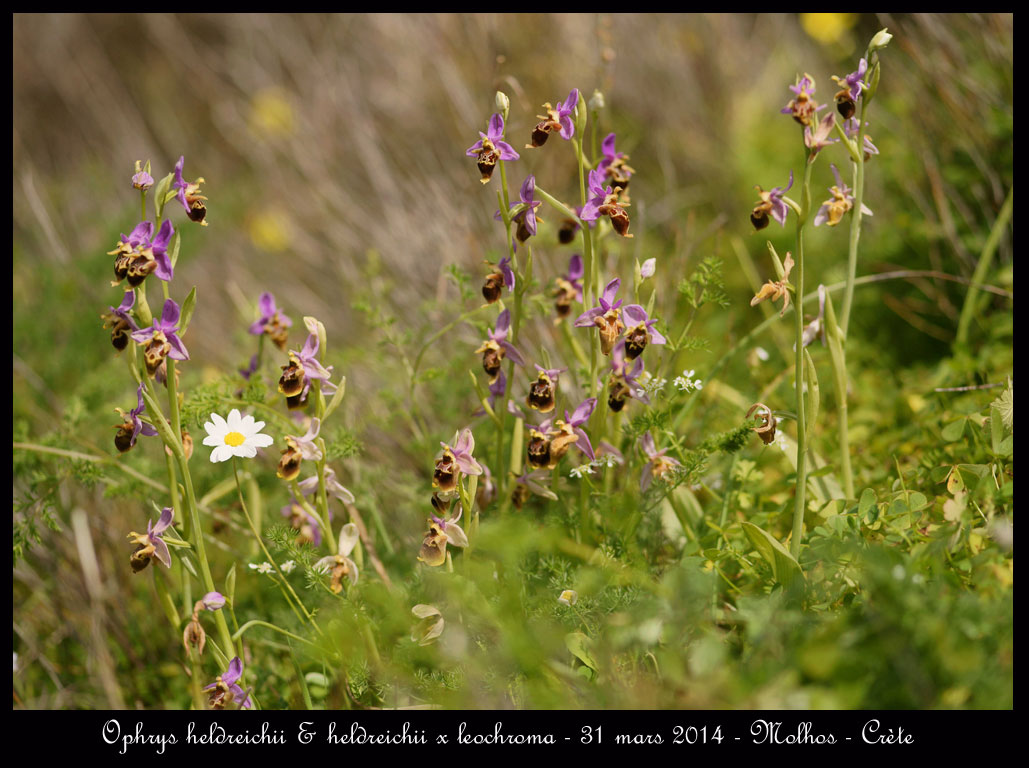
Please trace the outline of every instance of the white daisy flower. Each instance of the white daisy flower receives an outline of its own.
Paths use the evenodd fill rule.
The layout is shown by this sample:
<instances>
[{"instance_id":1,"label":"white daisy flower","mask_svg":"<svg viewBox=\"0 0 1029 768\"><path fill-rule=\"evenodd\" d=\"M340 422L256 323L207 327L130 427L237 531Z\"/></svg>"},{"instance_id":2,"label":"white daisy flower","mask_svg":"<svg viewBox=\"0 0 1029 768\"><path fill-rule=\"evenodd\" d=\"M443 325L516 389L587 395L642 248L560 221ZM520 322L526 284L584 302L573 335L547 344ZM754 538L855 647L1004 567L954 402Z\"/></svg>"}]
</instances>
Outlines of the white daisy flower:
<instances>
[{"instance_id":1,"label":"white daisy flower","mask_svg":"<svg viewBox=\"0 0 1029 768\"><path fill-rule=\"evenodd\" d=\"M211 462L223 462L234 456L245 458L252 458L256 456L257 448L269 447L274 441L270 435L261 434L260 430L266 425L264 421L256 421L252 415L241 416L239 409L233 409L226 420L217 414L211 413L212 421L203 424L208 435L203 441L204 445L214 448L211 454Z\"/></svg>"}]
</instances>

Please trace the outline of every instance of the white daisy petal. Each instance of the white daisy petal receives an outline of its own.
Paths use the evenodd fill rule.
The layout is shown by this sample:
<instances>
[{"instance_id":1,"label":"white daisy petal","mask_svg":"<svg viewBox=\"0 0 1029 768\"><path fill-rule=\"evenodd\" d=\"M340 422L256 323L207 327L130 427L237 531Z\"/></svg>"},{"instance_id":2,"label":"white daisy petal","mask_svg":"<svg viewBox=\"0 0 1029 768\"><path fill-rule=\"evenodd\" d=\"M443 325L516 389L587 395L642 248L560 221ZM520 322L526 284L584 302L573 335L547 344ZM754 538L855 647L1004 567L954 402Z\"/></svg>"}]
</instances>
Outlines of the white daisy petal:
<instances>
[{"instance_id":1,"label":"white daisy petal","mask_svg":"<svg viewBox=\"0 0 1029 768\"><path fill-rule=\"evenodd\" d=\"M232 448L227 445L220 445L213 450L211 456L211 461L215 463L226 461L232 457Z\"/></svg>"},{"instance_id":2,"label":"white daisy petal","mask_svg":"<svg viewBox=\"0 0 1029 768\"><path fill-rule=\"evenodd\" d=\"M257 449L271 446L274 442L274 437L259 432L265 425L265 421L256 421L252 415L242 415L238 409L233 409L228 415L227 420L216 414L211 415L212 421L204 424L209 436L203 439L203 444L213 448L211 455L211 462L226 461L234 456L245 458L254 458L257 454Z\"/></svg>"}]
</instances>

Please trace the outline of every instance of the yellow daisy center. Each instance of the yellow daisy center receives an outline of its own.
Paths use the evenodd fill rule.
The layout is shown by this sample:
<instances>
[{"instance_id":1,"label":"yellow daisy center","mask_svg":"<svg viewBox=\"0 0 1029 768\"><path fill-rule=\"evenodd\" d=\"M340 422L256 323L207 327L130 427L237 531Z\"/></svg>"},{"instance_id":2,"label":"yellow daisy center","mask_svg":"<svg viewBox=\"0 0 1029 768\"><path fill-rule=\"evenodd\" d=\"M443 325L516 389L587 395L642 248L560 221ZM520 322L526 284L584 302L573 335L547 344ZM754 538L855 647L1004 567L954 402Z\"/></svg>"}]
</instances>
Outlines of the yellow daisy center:
<instances>
[{"instance_id":1,"label":"yellow daisy center","mask_svg":"<svg viewBox=\"0 0 1029 768\"><path fill-rule=\"evenodd\" d=\"M233 447L237 447L245 442L245 438L244 435L238 432L230 432L225 435L224 440L225 444Z\"/></svg>"}]
</instances>

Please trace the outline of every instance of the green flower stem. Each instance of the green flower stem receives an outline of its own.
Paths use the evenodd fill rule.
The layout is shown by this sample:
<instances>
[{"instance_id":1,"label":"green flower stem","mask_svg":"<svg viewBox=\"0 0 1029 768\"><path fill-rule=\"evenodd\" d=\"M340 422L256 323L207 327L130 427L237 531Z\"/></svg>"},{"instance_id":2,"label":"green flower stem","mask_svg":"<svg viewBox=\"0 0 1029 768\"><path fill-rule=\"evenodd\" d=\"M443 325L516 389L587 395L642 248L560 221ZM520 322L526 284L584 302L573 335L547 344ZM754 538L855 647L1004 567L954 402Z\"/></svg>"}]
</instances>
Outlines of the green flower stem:
<instances>
[{"instance_id":1,"label":"green flower stem","mask_svg":"<svg viewBox=\"0 0 1029 768\"><path fill-rule=\"evenodd\" d=\"M193 486L187 463L182 452L180 444L177 449L173 447L186 490L187 504L193 534L193 541L201 571L201 575L207 592L217 591L212 576L205 549L203 531L200 520ZM215 620L223 648L231 650L234 645L225 619L221 611L215 611Z\"/></svg>"},{"instance_id":2,"label":"green flower stem","mask_svg":"<svg viewBox=\"0 0 1029 768\"><path fill-rule=\"evenodd\" d=\"M296 594L277 562L268 551L250 516L243 496L238 473L238 461L234 455L233 460L233 467L238 495L244 515L267 560L274 566L281 580L282 585L302 611L307 620L320 632L317 624L310 613Z\"/></svg>"},{"instance_id":3,"label":"green flower stem","mask_svg":"<svg viewBox=\"0 0 1029 768\"><path fill-rule=\"evenodd\" d=\"M797 412L797 460L795 506L791 542L791 553L795 559L799 559L805 507L806 477L806 415L804 399L804 378L803 311L795 311L796 354L795 369ZM795 273L796 296L803 296L804 274L803 228L811 208L810 197L810 179L812 165L810 156L806 159L802 195L802 212L797 218L797 253Z\"/></svg>"},{"instance_id":4,"label":"green flower stem","mask_svg":"<svg viewBox=\"0 0 1029 768\"><path fill-rule=\"evenodd\" d=\"M238 629L232 636L232 640L235 641L239 639L253 626L262 626L273 630L290 638L315 648L320 648L317 645L303 638L273 624L260 620L254 619L247 622Z\"/></svg>"},{"instance_id":5,"label":"green flower stem","mask_svg":"<svg viewBox=\"0 0 1029 768\"><path fill-rule=\"evenodd\" d=\"M324 537L330 541L334 540L332 528L327 516L323 517L320 510L317 510L307 502L299 488L298 484L295 480L290 482L290 487L294 498L307 513L317 521L322 530ZM338 550L338 541L337 543L337 552Z\"/></svg>"},{"instance_id":6,"label":"green flower stem","mask_svg":"<svg viewBox=\"0 0 1029 768\"><path fill-rule=\"evenodd\" d=\"M97 455L40 445L32 443L12 442L12 450L23 450L54 455L77 460L101 463L117 468L137 480L158 491L165 491L167 487L138 472L129 465L123 463L116 457L108 455Z\"/></svg>"},{"instance_id":7,"label":"green flower stem","mask_svg":"<svg viewBox=\"0 0 1029 768\"><path fill-rule=\"evenodd\" d=\"M736 341L712 366L706 377L706 381L715 381L728 362L780 319L777 314L760 323ZM923 277L946 280L963 284L973 284L969 279L930 270L899 270L889 272L863 276L855 280L855 288L895 279L907 279ZM691 411L701 392L695 391L675 415L671 428L673 432ZM975 283L978 288L1012 299L1012 294L995 286ZM823 287L832 294L846 288L846 280ZM804 296L802 302L807 303L817 301L819 292L815 290ZM793 313L797 299L786 308L786 314Z\"/></svg>"},{"instance_id":8,"label":"green flower stem","mask_svg":"<svg viewBox=\"0 0 1029 768\"><path fill-rule=\"evenodd\" d=\"M848 330L856 274L858 247L861 230L864 181L864 147L863 147L866 99L862 97L858 121L858 132L855 139L857 151L857 159L855 163L854 196L854 206L851 213L849 239L847 284L844 295L841 312L840 327L845 340Z\"/></svg>"},{"instance_id":9,"label":"green flower stem","mask_svg":"<svg viewBox=\"0 0 1029 768\"><path fill-rule=\"evenodd\" d=\"M982 251L972 278L971 284L965 299L959 319L958 329L956 337L956 344L962 345L966 343L971 321L974 313L978 291L990 267L1001 237L1006 228L1011 216L1013 207L1013 185L1008 193L1005 201L995 221Z\"/></svg>"}]
</instances>

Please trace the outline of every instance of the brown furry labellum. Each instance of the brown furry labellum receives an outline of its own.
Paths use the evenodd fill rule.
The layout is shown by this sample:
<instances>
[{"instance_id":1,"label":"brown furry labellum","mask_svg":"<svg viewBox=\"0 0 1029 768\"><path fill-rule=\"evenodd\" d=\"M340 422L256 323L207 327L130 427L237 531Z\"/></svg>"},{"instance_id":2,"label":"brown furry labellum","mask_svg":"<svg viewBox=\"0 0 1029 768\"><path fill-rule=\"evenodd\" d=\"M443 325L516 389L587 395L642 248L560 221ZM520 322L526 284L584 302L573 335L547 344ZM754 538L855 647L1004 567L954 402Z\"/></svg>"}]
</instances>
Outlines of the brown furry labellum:
<instances>
[{"instance_id":1,"label":"brown furry labellum","mask_svg":"<svg viewBox=\"0 0 1029 768\"><path fill-rule=\"evenodd\" d=\"M848 89L844 89L835 94L835 101L838 113L846 120L850 119L856 113L856 105L855 101L851 96Z\"/></svg>"},{"instance_id":2,"label":"brown furry labellum","mask_svg":"<svg viewBox=\"0 0 1029 768\"><path fill-rule=\"evenodd\" d=\"M434 492L431 498L431 504L440 516L444 518L448 517L449 512L453 505L454 497L448 494L441 495L440 493Z\"/></svg>"},{"instance_id":3,"label":"brown furry labellum","mask_svg":"<svg viewBox=\"0 0 1029 768\"><path fill-rule=\"evenodd\" d=\"M768 445L774 441L776 432L776 420L772 411L768 406L761 403L755 403L748 411L746 415L749 419L755 411L762 410L765 412L758 417L764 418L764 423L760 426L753 429L758 434L764 444Z\"/></svg>"},{"instance_id":4,"label":"brown furry labellum","mask_svg":"<svg viewBox=\"0 0 1029 768\"><path fill-rule=\"evenodd\" d=\"M572 219L564 219L558 231L558 239L560 243L565 245L573 243L578 226L577 222Z\"/></svg>"},{"instance_id":5,"label":"brown furry labellum","mask_svg":"<svg viewBox=\"0 0 1029 768\"><path fill-rule=\"evenodd\" d=\"M138 573L142 571L149 565L155 550L152 544L149 545L139 544L130 557L130 564L134 573Z\"/></svg>"},{"instance_id":6,"label":"brown furry labellum","mask_svg":"<svg viewBox=\"0 0 1029 768\"><path fill-rule=\"evenodd\" d=\"M569 281L562 277L556 279L557 286L553 294L555 298L555 309L559 318L567 317L570 313L572 304L577 300L577 293L574 287Z\"/></svg>"},{"instance_id":7,"label":"brown furry labellum","mask_svg":"<svg viewBox=\"0 0 1029 768\"><path fill-rule=\"evenodd\" d=\"M620 235L627 238L633 237L628 231L630 220L625 207L629 206L627 195L620 195L621 190L616 190L606 196L603 203L598 208L598 214L609 217L615 231Z\"/></svg>"},{"instance_id":8,"label":"brown furry labellum","mask_svg":"<svg viewBox=\"0 0 1029 768\"><path fill-rule=\"evenodd\" d=\"M494 272L486 276L482 289L482 294L487 303L492 304L499 300L503 286L503 275L499 272Z\"/></svg>"},{"instance_id":9,"label":"brown furry labellum","mask_svg":"<svg viewBox=\"0 0 1029 768\"><path fill-rule=\"evenodd\" d=\"M114 264L114 272L117 279L116 285L125 279L128 273L129 267L133 260L132 250L126 251L117 251L117 255Z\"/></svg>"},{"instance_id":10,"label":"brown furry labellum","mask_svg":"<svg viewBox=\"0 0 1029 768\"><path fill-rule=\"evenodd\" d=\"M128 284L132 287L137 287L143 283L148 276L156 270L157 262L153 258L149 258L145 255L140 255L129 263L126 273L126 277Z\"/></svg>"},{"instance_id":11,"label":"brown furry labellum","mask_svg":"<svg viewBox=\"0 0 1029 768\"><path fill-rule=\"evenodd\" d=\"M511 500L514 507L520 511L530 495L529 489L524 485L520 484L516 484L511 496Z\"/></svg>"},{"instance_id":12,"label":"brown furry labellum","mask_svg":"<svg viewBox=\"0 0 1029 768\"><path fill-rule=\"evenodd\" d=\"M502 362L505 356L505 350L496 342L492 340L487 340L477 351L483 353L482 364L484 370L490 378L491 382L495 381L499 374L501 369Z\"/></svg>"},{"instance_id":13,"label":"brown furry labellum","mask_svg":"<svg viewBox=\"0 0 1029 768\"><path fill-rule=\"evenodd\" d=\"M457 477L459 470L456 460L452 453L448 450L444 450L443 456L436 461L433 477L433 486L437 488L443 493L449 493L453 491L457 488Z\"/></svg>"},{"instance_id":14,"label":"brown furry labellum","mask_svg":"<svg viewBox=\"0 0 1029 768\"><path fill-rule=\"evenodd\" d=\"M279 381L278 388L280 392L289 398L301 395L304 387L306 376L304 369L296 355L292 351L289 355L289 362L286 366L281 366L283 373Z\"/></svg>"},{"instance_id":15,"label":"brown furry labellum","mask_svg":"<svg viewBox=\"0 0 1029 768\"><path fill-rule=\"evenodd\" d=\"M627 398L630 396L631 392L629 388L621 377L612 376L609 381L609 391L608 404L610 409L615 412L620 412L624 407Z\"/></svg>"},{"instance_id":16,"label":"brown furry labellum","mask_svg":"<svg viewBox=\"0 0 1029 768\"><path fill-rule=\"evenodd\" d=\"M155 331L150 341L147 345L144 351L144 359L148 375L151 377L155 376L159 368L171 350L171 346L162 331Z\"/></svg>"},{"instance_id":17,"label":"brown furry labellum","mask_svg":"<svg viewBox=\"0 0 1029 768\"><path fill-rule=\"evenodd\" d=\"M555 398L555 387L553 382L545 372L540 372L536 381L531 384L529 393L526 399L527 404L529 407L537 410L541 413L546 413L552 411L556 405Z\"/></svg>"},{"instance_id":18,"label":"brown furry labellum","mask_svg":"<svg viewBox=\"0 0 1029 768\"><path fill-rule=\"evenodd\" d=\"M302 462L302 456L301 452L292 438L286 437L287 448L282 451L282 456L277 467L277 476L285 481L290 482L299 476Z\"/></svg>"},{"instance_id":19,"label":"brown furry labellum","mask_svg":"<svg viewBox=\"0 0 1029 768\"><path fill-rule=\"evenodd\" d=\"M536 468L541 468L548 467L551 462L551 444L547 436L537 430L530 430L530 438L527 445L527 460L530 465Z\"/></svg>"},{"instance_id":20,"label":"brown furry labellum","mask_svg":"<svg viewBox=\"0 0 1029 768\"><path fill-rule=\"evenodd\" d=\"M133 447L131 442L132 438L132 434L134 426L132 421L129 420L119 425L113 427L118 430L114 439L115 446L119 452L124 453L128 451Z\"/></svg>"},{"instance_id":21,"label":"brown furry labellum","mask_svg":"<svg viewBox=\"0 0 1029 768\"><path fill-rule=\"evenodd\" d=\"M649 340L649 334L644 323L626 331L625 344L625 353L627 358L631 360L639 357L645 349Z\"/></svg>"},{"instance_id":22,"label":"brown furry labellum","mask_svg":"<svg viewBox=\"0 0 1029 768\"><path fill-rule=\"evenodd\" d=\"M290 410L305 410L309 402L309 394L304 392L294 396L287 396L287 408Z\"/></svg>"},{"instance_id":23,"label":"brown furry labellum","mask_svg":"<svg viewBox=\"0 0 1029 768\"><path fill-rule=\"evenodd\" d=\"M533 129L531 136L531 143L528 147L535 148L540 147L544 145L548 139L552 129L550 121L546 119L539 122Z\"/></svg>"},{"instance_id":24,"label":"brown furry labellum","mask_svg":"<svg viewBox=\"0 0 1029 768\"><path fill-rule=\"evenodd\" d=\"M435 522L430 519L428 532L424 538L419 554L418 559L427 565L435 567L443 564L446 560L446 553L447 537Z\"/></svg>"},{"instance_id":25,"label":"brown furry labellum","mask_svg":"<svg viewBox=\"0 0 1029 768\"><path fill-rule=\"evenodd\" d=\"M102 317L105 321L104 328L111 327L111 342L115 349L120 352L127 347L130 335L131 327L127 320L112 313Z\"/></svg>"},{"instance_id":26,"label":"brown furry labellum","mask_svg":"<svg viewBox=\"0 0 1029 768\"><path fill-rule=\"evenodd\" d=\"M201 196L192 196L187 195L187 202L190 207L188 217L194 222L203 224L206 216L207 210L205 205L202 201Z\"/></svg>"},{"instance_id":27,"label":"brown furry labellum","mask_svg":"<svg viewBox=\"0 0 1029 768\"><path fill-rule=\"evenodd\" d=\"M754 207L750 216L750 220L756 231L766 228L769 223L769 213L772 209L772 204L769 202L761 202Z\"/></svg>"},{"instance_id":28,"label":"brown furry labellum","mask_svg":"<svg viewBox=\"0 0 1029 768\"><path fill-rule=\"evenodd\" d=\"M485 184L489 182L500 157L498 153L489 140L484 139L482 148L477 159L477 165L481 175L481 182Z\"/></svg>"},{"instance_id":29,"label":"brown furry labellum","mask_svg":"<svg viewBox=\"0 0 1029 768\"><path fill-rule=\"evenodd\" d=\"M814 125L815 115L819 105L805 92L803 92L788 104L793 119L800 124L806 126L810 126Z\"/></svg>"}]
</instances>

